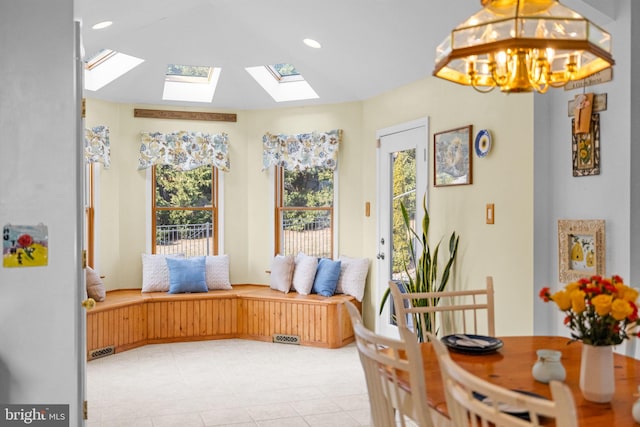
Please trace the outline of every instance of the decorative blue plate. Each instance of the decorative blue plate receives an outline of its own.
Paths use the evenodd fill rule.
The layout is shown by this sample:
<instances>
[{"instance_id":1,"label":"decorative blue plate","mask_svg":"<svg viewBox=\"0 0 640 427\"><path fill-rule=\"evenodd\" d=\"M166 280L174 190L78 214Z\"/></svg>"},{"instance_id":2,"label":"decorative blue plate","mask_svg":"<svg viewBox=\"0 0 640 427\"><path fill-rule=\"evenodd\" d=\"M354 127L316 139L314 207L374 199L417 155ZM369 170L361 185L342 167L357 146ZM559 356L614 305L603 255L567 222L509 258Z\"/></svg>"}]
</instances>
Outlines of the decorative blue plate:
<instances>
[{"instance_id":1,"label":"decorative blue plate","mask_svg":"<svg viewBox=\"0 0 640 427\"><path fill-rule=\"evenodd\" d=\"M475 141L474 147L476 155L481 158L485 157L489 152L491 148L492 142L492 138L490 133L487 129L483 129L478 132L476 136Z\"/></svg>"},{"instance_id":2,"label":"decorative blue plate","mask_svg":"<svg viewBox=\"0 0 640 427\"><path fill-rule=\"evenodd\" d=\"M458 334L453 334L442 337L441 340L450 350L461 353L480 355L485 354L493 353L503 347L503 341L497 338L488 336L467 334L462 336Z\"/></svg>"}]
</instances>

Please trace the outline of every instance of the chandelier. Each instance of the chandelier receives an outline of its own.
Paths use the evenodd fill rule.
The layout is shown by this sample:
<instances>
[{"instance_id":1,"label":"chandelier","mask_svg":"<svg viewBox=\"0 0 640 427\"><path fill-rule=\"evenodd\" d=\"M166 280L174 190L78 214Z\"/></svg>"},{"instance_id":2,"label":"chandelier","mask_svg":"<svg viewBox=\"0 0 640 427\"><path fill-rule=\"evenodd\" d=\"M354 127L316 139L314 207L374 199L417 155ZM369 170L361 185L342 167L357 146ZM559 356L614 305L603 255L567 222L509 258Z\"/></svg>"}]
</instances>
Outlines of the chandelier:
<instances>
[{"instance_id":1,"label":"chandelier","mask_svg":"<svg viewBox=\"0 0 640 427\"><path fill-rule=\"evenodd\" d=\"M611 35L574 11L562 5L557 0L481 0L483 9L452 30L451 34L436 48L436 67L432 75L460 84L471 86L481 92L488 92L497 86L503 92L507 93L536 91L544 94L550 87L562 87L569 81L582 79L614 65L611 53Z\"/></svg>"}]
</instances>

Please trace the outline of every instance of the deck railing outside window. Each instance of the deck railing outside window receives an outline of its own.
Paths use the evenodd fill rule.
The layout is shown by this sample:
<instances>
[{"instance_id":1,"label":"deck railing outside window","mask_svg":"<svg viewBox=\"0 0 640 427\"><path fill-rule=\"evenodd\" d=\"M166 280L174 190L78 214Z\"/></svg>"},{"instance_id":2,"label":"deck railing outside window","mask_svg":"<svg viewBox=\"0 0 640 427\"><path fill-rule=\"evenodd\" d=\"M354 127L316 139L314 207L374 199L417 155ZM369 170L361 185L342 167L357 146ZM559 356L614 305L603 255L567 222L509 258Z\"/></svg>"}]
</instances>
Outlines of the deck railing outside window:
<instances>
[{"instance_id":1,"label":"deck railing outside window","mask_svg":"<svg viewBox=\"0 0 640 427\"><path fill-rule=\"evenodd\" d=\"M332 258L333 234L332 228L333 210L329 207L323 208L279 208L282 226L281 231L281 247L285 255L297 255L300 251L308 255L320 257Z\"/></svg>"},{"instance_id":2,"label":"deck railing outside window","mask_svg":"<svg viewBox=\"0 0 640 427\"><path fill-rule=\"evenodd\" d=\"M202 224L162 225L156 227L156 254L171 254L182 253L186 256L198 256L213 255L213 224L209 223Z\"/></svg>"}]
</instances>

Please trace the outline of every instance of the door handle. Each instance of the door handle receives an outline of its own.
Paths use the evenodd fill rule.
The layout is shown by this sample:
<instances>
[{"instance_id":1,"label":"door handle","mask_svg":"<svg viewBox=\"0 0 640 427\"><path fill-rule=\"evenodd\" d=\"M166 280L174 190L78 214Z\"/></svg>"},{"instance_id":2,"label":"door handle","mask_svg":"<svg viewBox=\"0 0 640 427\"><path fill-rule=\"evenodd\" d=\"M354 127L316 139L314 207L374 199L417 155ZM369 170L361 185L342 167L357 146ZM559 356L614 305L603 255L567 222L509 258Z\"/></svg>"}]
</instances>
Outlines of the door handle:
<instances>
[{"instance_id":1,"label":"door handle","mask_svg":"<svg viewBox=\"0 0 640 427\"><path fill-rule=\"evenodd\" d=\"M378 259L384 260L385 258L385 254L381 252L382 253L378 253L376 256L377 260Z\"/></svg>"},{"instance_id":2,"label":"door handle","mask_svg":"<svg viewBox=\"0 0 640 427\"><path fill-rule=\"evenodd\" d=\"M80 304L88 311L94 308L96 304L96 302L93 298L89 298L85 300Z\"/></svg>"}]
</instances>

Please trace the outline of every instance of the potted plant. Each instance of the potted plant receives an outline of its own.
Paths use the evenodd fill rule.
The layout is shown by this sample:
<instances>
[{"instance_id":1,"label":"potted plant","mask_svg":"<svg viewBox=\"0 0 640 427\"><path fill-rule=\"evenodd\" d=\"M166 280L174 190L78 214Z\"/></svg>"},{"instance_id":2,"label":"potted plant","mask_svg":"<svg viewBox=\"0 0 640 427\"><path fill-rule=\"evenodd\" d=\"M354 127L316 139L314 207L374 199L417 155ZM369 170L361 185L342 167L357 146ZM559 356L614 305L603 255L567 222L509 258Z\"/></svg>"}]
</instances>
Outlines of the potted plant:
<instances>
[{"instance_id":1,"label":"potted plant","mask_svg":"<svg viewBox=\"0 0 640 427\"><path fill-rule=\"evenodd\" d=\"M439 276L439 251L442 238L431 252L428 237L430 218L426 205L426 195L423 199L423 208L424 214L422 222L422 231L421 236L412 228L409 215L402 201L400 205L404 225L407 235L407 245L409 252L409 263L405 262L404 267L408 279L403 282L404 291L410 293L441 292L446 288L457 253L459 237L454 231L449 238L448 257L443 271ZM435 332L435 326L428 315L414 314L412 320L418 334L418 340L423 341L421 324L425 321L426 331ZM436 306L440 298L422 298L411 301L414 306ZM390 295L390 289L386 289L380 305L380 315ZM419 243L420 248L416 248L415 242ZM413 266L413 274L411 271Z\"/></svg>"}]
</instances>

